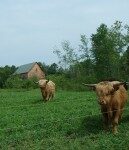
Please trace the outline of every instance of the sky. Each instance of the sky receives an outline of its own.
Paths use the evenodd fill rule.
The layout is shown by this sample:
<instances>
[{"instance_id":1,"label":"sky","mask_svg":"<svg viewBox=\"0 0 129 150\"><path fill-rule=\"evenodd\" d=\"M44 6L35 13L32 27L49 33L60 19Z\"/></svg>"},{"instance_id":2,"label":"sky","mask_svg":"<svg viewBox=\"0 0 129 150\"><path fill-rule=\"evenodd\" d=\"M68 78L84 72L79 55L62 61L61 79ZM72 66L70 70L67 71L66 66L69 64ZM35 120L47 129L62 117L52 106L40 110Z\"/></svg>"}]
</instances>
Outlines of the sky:
<instances>
[{"instance_id":1,"label":"sky","mask_svg":"<svg viewBox=\"0 0 129 150\"><path fill-rule=\"evenodd\" d=\"M124 25L125 24L129 24L129 0L0 0L0 66L11 65L17 66L33 62L43 62L49 65L55 62L58 62L57 56L53 52L55 46L60 48L61 42L66 40L70 42L73 47L77 47L79 45L80 35L85 34L90 39L91 34L96 32L96 30L102 22L110 27L116 20L122 21Z\"/></svg>"}]
</instances>

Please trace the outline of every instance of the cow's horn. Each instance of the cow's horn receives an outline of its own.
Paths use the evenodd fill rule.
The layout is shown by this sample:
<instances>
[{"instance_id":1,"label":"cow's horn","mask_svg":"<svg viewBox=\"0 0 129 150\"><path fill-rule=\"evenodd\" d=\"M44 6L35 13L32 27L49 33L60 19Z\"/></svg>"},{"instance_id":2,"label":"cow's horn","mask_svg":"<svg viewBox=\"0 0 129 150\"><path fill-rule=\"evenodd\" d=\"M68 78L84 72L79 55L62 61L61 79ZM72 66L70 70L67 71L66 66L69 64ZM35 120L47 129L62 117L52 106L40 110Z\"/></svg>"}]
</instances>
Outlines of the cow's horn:
<instances>
[{"instance_id":1,"label":"cow's horn","mask_svg":"<svg viewBox=\"0 0 129 150\"><path fill-rule=\"evenodd\" d=\"M38 81L36 82L34 81L35 85L36 84L40 83Z\"/></svg>"},{"instance_id":2,"label":"cow's horn","mask_svg":"<svg viewBox=\"0 0 129 150\"><path fill-rule=\"evenodd\" d=\"M94 87L98 84L89 84L81 83L84 85L88 87Z\"/></svg>"}]
</instances>

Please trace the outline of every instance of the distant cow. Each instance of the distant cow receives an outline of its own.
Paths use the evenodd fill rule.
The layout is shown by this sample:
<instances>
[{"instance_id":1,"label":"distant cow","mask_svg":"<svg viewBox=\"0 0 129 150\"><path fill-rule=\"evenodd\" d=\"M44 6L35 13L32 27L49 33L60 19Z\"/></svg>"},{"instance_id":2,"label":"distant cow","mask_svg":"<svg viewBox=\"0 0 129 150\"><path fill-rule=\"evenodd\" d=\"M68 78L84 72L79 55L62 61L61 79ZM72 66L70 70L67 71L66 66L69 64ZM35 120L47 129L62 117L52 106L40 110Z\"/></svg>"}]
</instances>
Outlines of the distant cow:
<instances>
[{"instance_id":1,"label":"distant cow","mask_svg":"<svg viewBox=\"0 0 129 150\"><path fill-rule=\"evenodd\" d=\"M85 85L89 87L90 87L96 91L98 98L98 103L99 103L101 107L101 111L103 115L104 123L104 127L106 127L106 129L110 126L108 125L112 125L112 130L114 134L117 133L117 128L118 122L121 118L122 112L123 112L123 108L127 100L128 95L127 94L126 83L117 81L104 81L97 84L83 84Z\"/></svg>"},{"instance_id":2,"label":"distant cow","mask_svg":"<svg viewBox=\"0 0 129 150\"><path fill-rule=\"evenodd\" d=\"M44 79L42 79L37 82L41 90L42 95L44 100L47 101L53 98L55 93L55 84L51 81Z\"/></svg>"}]
</instances>

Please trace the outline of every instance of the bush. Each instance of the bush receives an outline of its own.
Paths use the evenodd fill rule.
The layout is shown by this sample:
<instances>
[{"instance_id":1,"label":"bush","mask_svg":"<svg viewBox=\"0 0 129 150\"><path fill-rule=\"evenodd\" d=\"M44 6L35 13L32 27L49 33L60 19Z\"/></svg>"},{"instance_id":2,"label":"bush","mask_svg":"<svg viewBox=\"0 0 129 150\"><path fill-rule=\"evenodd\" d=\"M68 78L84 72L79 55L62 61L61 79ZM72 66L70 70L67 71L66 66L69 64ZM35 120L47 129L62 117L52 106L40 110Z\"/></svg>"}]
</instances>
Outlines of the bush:
<instances>
[{"instance_id":1,"label":"bush","mask_svg":"<svg viewBox=\"0 0 129 150\"><path fill-rule=\"evenodd\" d=\"M30 79L24 79L20 78L17 74L17 76L12 76L9 78L7 80L5 84L6 88L12 88L19 89L23 88L28 89L33 88L37 88L37 85L33 82L38 80L36 79L38 78L34 77Z\"/></svg>"},{"instance_id":2,"label":"bush","mask_svg":"<svg viewBox=\"0 0 129 150\"><path fill-rule=\"evenodd\" d=\"M47 76L47 79L49 79L53 81L56 85L56 89L60 90L64 90L79 91L83 91L90 90L84 86L82 83L97 83L96 80L96 79L93 75L91 76L83 76L82 78L82 76L78 78L73 78L69 77L64 74L53 74L55 75L51 75ZM6 88L25 89L33 89L38 87L38 85L34 83L34 82L38 80L37 78L26 79L22 79L18 76L10 76L12 77L8 78L5 84L6 86Z\"/></svg>"},{"instance_id":3,"label":"bush","mask_svg":"<svg viewBox=\"0 0 129 150\"><path fill-rule=\"evenodd\" d=\"M24 79L23 82L22 88L29 89L30 88L34 89L38 87L37 84L34 83L38 80L36 77L35 77L28 79Z\"/></svg>"},{"instance_id":4,"label":"bush","mask_svg":"<svg viewBox=\"0 0 129 150\"><path fill-rule=\"evenodd\" d=\"M75 78L71 78L67 77L64 75L50 75L48 76L47 77L47 78L53 81L54 83L55 81L56 87L57 89L64 90L80 91L84 91L89 89L87 88L83 85L81 84L84 83L96 83L96 78L92 76L87 77Z\"/></svg>"}]
</instances>

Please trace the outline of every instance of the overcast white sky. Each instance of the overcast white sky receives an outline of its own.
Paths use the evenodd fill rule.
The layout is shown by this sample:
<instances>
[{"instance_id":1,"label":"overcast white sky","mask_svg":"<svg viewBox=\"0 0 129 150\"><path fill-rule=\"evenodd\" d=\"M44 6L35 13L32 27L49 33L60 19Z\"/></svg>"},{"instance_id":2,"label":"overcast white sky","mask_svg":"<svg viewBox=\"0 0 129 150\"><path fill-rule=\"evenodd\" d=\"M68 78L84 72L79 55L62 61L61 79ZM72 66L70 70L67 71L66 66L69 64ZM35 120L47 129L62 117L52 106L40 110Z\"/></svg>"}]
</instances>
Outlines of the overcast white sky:
<instances>
[{"instance_id":1,"label":"overcast white sky","mask_svg":"<svg viewBox=\"0 0 129 150\"><path fill-rule=\"evenodd\" d=\"M129 24L129 0L0 0L0 66L9 65L16 65L16 66L36 61L45 62L46 64L50 64L54 62L57 62L57 58L55 54L53 54L53 47L59 46L62 41L67 40L75 47L79 44L80 34L86 34L89 38L91 34L96 32L96 28L103 22L109 26L113 24L117 20L121 21L125 24Z\"/></svg>"}]
</instances>

